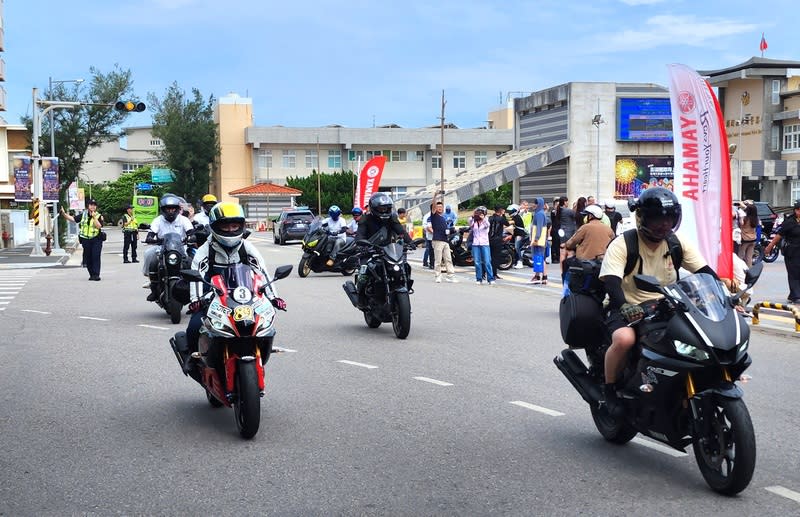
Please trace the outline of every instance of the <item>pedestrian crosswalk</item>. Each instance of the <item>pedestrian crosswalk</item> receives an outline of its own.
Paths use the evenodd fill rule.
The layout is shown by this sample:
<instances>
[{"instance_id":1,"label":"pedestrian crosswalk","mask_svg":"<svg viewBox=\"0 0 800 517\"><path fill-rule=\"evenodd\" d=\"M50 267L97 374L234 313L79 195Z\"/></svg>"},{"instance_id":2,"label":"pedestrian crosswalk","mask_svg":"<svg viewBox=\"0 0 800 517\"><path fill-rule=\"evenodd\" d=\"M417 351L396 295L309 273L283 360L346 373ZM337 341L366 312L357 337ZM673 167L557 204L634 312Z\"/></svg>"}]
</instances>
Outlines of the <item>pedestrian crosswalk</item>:
<instances>
[{"instance_id":1,"label":"pedestrian crosswalk","mask_svg":"<svg viewBox=\"0 0 800 517\"><path fill-rule=\"evenodd\" d=\"M0 270L0 311L4 311L29 280L37 273L37 270Z\"/></svg>"}]
</instances>

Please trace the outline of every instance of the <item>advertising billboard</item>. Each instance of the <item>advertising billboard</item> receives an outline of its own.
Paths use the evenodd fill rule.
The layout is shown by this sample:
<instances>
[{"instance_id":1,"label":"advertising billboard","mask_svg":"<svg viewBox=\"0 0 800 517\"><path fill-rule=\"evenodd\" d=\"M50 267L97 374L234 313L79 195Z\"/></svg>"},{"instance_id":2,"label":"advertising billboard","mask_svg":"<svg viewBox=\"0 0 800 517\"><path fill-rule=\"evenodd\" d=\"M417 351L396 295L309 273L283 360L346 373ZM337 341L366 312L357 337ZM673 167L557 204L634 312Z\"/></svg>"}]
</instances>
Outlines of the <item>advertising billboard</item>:
<instances>
[{"instance_id":1,"label":"advertising billboard","mask_svg":"<svg viewBox=\"0 0 800 517\"><path fill-rule=\"evenodd\" d=\"M617 103L617 141L636 141L669 142L673 141L671 111L669 98L618 98Z\"/></svg>"}]
</instances>

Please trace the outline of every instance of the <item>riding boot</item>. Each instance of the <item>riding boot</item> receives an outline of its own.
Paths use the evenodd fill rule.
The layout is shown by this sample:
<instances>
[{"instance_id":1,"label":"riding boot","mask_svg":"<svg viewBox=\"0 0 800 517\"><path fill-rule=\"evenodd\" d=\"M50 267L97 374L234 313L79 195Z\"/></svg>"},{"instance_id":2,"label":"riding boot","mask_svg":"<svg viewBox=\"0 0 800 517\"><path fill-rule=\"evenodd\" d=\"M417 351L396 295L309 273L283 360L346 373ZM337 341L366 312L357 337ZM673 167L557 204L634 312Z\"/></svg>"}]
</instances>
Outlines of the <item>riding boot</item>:
<instances>
[{"instance_id":1,"label":"riding boot","mask_svg":"<svg viewBox=\"0 0 800 517\"><path fill-rule=\"evenodd\" d=\"M153 282L151 281L150 286L151 293L147 295L147 301L152 302L156 301L158 298L158 284L157 282Z\"/></svg>"},{"instance_id":2,"label":"riding boot","mask_svg":"<svg viewBox=\"0 0 800 517\"><path fill-rule=\"evenodd\" d=\"M616 419L624 418L625 414L625 409L623 404L617 394L617 387L616 383L609 383L604 384L603 395L603 400L600 405L604 404L610 416Z\"/></svg>"}]
</instances>

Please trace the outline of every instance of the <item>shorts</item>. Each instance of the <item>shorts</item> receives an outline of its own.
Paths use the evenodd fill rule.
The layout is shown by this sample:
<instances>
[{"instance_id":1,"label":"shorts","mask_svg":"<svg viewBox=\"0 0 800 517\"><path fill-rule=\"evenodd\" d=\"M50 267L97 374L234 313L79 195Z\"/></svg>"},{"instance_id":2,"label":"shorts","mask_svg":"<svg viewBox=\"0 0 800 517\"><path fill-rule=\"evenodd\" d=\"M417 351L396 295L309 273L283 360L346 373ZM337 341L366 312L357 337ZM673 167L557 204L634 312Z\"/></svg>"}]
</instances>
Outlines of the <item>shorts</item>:
<instances>
[{"instance_id":1,"label":"shorts","mask_svg":"<svg viewBox=\"0 0 800 517\"><path fill-rule=\"evenodd\" d=\"M616 330L620 328L627 327L629 323L627 321L621 314L619 311L615 310L610 312L605 323L608 330L609 334L613 334Z\"/></svg>"}]
</instances>

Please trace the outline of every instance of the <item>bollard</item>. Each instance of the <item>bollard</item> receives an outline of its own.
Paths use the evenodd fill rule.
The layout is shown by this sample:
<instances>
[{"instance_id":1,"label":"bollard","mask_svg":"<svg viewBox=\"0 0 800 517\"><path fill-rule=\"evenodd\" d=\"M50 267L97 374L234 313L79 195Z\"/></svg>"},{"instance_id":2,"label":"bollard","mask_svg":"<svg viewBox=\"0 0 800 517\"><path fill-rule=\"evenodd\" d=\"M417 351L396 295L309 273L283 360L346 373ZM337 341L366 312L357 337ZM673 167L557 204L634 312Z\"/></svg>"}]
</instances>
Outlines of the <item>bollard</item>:
<instances>
[{"instance_id":1,"label":"bollard","mask_svg":"<svg viewBox=\"0 0 800 517\"><path fill-rule=\"evenodd\" d=\"M767 302L759 302L754 305L752 313L753 314L752 321L753 325L759 325L759 310L761 307L774 310L790 312L793 316L795 321L795 332L800 332L800 309L788 304Z\"/></svg>"}]
</instances>

